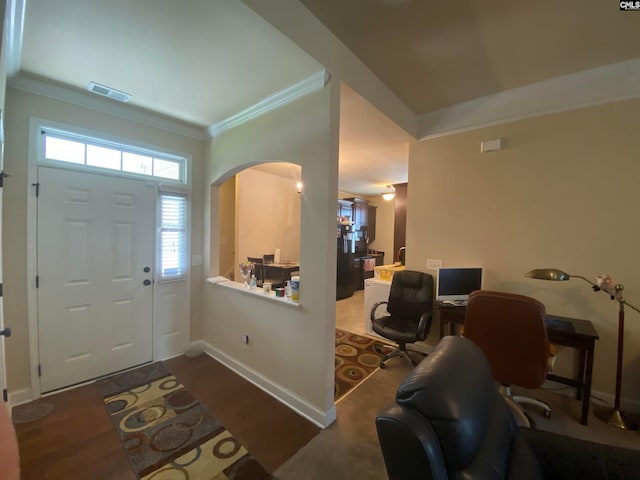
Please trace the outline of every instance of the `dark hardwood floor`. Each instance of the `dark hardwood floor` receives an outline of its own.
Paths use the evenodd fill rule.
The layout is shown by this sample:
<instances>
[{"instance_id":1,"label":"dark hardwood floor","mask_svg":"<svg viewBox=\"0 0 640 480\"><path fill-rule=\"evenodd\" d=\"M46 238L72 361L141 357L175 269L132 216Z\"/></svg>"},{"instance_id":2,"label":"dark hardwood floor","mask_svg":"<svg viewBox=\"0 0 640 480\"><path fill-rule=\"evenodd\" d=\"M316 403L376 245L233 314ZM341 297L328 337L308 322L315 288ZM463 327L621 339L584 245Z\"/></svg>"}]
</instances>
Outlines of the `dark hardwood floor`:
<instances>
[{"instance_id":1,"label":"dark hardwood floor","mask_svg":"<svg viewBox=\"0 0 640 480\"><path fill-rule=\"evenodd\" d=\"M113 480L135 480L136 476L131 469L116 432L106 412L103 400L93 383L37 400L54 406L52 412L40 420L15 425L19 443L22 480L86 479ZM251 454L271 473L320 432L319 428L204 353L196 358L178 357L165 362L167 367L222 425L226 427ZM15 407L14 414L29 405Z\"/></svg>"}]
</instances>

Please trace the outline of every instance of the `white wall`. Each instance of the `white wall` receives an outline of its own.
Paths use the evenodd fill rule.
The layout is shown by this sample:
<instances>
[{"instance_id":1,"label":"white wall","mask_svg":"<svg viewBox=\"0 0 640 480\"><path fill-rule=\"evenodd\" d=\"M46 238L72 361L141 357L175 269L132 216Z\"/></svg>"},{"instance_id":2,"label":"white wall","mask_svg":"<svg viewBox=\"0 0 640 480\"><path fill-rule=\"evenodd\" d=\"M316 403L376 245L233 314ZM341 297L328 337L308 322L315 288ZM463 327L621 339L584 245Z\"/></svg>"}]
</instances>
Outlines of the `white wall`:
<instances>
[{"instance_id":1,"label":"white wall","mask_svg":"<svg viewBox=\"0 0 640 480\"><path fill-rule=\"evenodd\" d=\"M407 217L407 267L424 271L426 258L441 259L447 266L480 265L485 269L485 288L529 295L543 302L550 313L591 320L601 337L596 343L593 389L613 395L615 384L618 304L602 293L594 293L586 282L576 279L566 282L548 282L524 278L524 274L534 268L553 267L590 278L606 273L625 286L625 295L631 303L640 304L640 272L637 261L640 224L635 210L640 203L640 163L638 159L640 140L637 130L640 99L621 102L550 115L419 142L410 149ZM640 405L640 314L627 309L622 397L636 411ZM573 373L574 352L566 348L555 366L562 373ZM503 151L480 154L480 141L502 138ZM435 323L428 340L433 344L438 340L438 328Z\"/></svg>"},{"instance_id":2,"label":"white wall","mask_svg":"<svg viewBox=\"0 0 640 480\"><path fill-rule=\"evenodd\" d=\"M209 196L205 204L205 266L210 275L218 275L218 187L228 177L250 166L268 162L287 162L301 165L304 188L301 199L300 252L300 308L287 307L247 293L209 284L204 287L203 338L222 360L227 360L238 370L257 381L264 388L285 401L295 398L299 409L320 424L330 424L335 415L333 404L335 316L335 225L338 167L339 80L333 79L325 89L224 133L210 143L205 174ZM249 335L249 346L242 345L241 335Z\"/></svg>"}]
</instances>

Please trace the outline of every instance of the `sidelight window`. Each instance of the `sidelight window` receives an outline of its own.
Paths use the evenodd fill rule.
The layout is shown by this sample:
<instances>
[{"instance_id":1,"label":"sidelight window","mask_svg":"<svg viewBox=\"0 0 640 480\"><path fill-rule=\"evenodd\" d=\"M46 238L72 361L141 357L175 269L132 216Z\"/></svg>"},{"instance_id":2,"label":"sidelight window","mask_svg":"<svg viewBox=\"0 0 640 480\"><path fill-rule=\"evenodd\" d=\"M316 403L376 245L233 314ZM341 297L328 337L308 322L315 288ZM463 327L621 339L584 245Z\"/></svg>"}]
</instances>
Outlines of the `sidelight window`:
<instances>
[{"instance_id":1,"label":"sidelight window","mask_svg":"<svg viewBox=\"0 0 640 480\"><path fill-rule=\"evenodd\" d=\"M160 254L160 280L176 280L184 277L186 266L187 250L186 239L187 198L182 195L164 193L160 195L160 217L159 240L160 246L159 250Z\"/></svg>"}]
</instances>

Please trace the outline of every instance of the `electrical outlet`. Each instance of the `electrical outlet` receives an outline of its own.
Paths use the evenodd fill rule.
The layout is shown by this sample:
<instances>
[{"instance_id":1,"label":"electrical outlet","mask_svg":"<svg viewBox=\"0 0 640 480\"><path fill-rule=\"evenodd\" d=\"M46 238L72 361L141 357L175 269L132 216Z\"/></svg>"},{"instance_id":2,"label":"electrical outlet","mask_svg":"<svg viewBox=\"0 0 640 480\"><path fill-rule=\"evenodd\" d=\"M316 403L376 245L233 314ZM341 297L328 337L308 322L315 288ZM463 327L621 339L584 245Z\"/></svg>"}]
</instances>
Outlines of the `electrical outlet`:
<instances>
[{"instance_id":1,"label":"electrical outlet","mask_svg":"<svg viewBox=\"0 0 640 480\"><path fill-rule=\"evenodd\" d=\"M242 343L246 345L248 345L249 341L249 339L248 335L242 335Z\"/></svg>"},{"instance_id":2,"label":"electrical outlet","mask_svg":"<svg viewBox=\"0 0 640 480\"><path fill-rule=\"evenodd\" d=\"M429 270L436 270L440 267L442 266L442 260L436 259L427 259L426 264L426 269Z\"/></svg>"}]
</instances>

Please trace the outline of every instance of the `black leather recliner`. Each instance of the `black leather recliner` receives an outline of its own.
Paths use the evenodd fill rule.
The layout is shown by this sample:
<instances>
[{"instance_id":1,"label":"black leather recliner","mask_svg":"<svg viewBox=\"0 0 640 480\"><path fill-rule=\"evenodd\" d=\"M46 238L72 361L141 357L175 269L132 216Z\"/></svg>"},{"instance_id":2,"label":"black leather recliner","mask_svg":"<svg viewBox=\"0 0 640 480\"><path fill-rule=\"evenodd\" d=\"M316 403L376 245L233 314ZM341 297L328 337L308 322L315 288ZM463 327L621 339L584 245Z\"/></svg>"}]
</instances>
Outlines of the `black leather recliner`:
<instances>
[{"instance_id":1,"label":"black leather recliner","mask_svg":"<svg viewBox=\"0 0 640 480\"><path fill-rule=\"evenodd\" d=\"M395 404L382 411L376 419L377 431L389 478L393 480L402 479L447 480L451 479L480 480L506 479L511 480L549 479L576 480L628 479L636 478L640 469L640 452L567 437L548 432L518 427L511 411L496 388L489 363L480 349L468 339L452 336L443 338L431 354L410 373L398 389Z\"/></svg>"}]
</instances>

